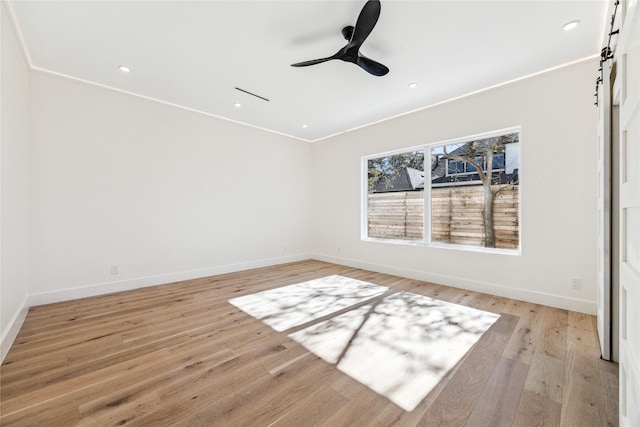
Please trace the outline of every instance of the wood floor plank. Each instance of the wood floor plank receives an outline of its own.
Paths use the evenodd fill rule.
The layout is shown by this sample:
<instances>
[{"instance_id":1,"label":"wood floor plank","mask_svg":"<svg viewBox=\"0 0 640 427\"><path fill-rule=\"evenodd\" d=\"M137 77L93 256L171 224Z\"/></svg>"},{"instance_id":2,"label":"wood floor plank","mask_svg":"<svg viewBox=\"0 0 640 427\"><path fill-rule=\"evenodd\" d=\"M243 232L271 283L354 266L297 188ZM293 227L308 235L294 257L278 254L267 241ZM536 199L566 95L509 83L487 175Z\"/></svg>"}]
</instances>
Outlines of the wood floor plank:
<instances>
[{"instance_id":1,"label":"wood floor plank","mask_svg":"<svg viewBox=\"0 0 640 427\"><path fill-rule=\"evenodd\" d=\"M165 338L163 334L151 335L136 341L132 341L101 350L97 349L87 352L65 351L62 357L56 358L56 353L48 353L53 359L49 361L45 360L37 363L28 363L29 358L22 359L24 367L20 365L20 361L12 364L2 371L3 377L11 383L11 386L2 388L3 397L7 397L7 393L11 393L17 382L11 382L12 377L18 376L24 378L33 385L37 385L40 380L49 383L53 381L59 381L69 377L98 369L129 358L137 353L148 352L184 341L188 337L182 334L170 334ZM207 325L212 328L219 326L219 321L213 321ZM230 318L226 318L220 322L227 322ZM69 365L75 367L70 370Z\"/></svg>"},{"instance_id":2,"label":"wood floor plank","mask_svg":"<svg viewBox=\"0 0 640 427\"><path fill-rule=\"evenodd\" d=\"M595 355L598 354L597 345L592 332L577 326L569 326L567 353L564 363L564 370L563 401L561 419L562 425L597 426L606 425L606 413L601 382L598 366L598 360Z\"/></svg>"},{"instance_id":3,"label":"wood floor plank","mask_svg":"<svg viewBox=\"0 0 640 427\"><path fill-rule=\"evenodd\" d=\"M619 379L618 364L600 359L599 364L601 381L603 389L603 395L604 399L607 423L608 427L617 427L619 424L619 415L618 411L619 403L618 395Z\"/></svg>"},{"instance_id":4,"label":"wood floor plank","mask_svg":"<svg viewBox=\"0 0 640 427\"><path fill-rule=\"evenodd\" d=\"M56 405L49 407L42 405L30 407L28 411L15 412L11 414L3 414L1 425L5 427L10 426L40 426L44 427L59 426L76 426L79 422L79 413L78 408L71 405Z\"/></svg>"},{"instance_id":5,"label":"wood floor plank","mask_svg":"<svg viewBox=\"0 0 640 427\"><path fill-rule=\"evenodd\" d=\"M186 353L183 357L179 357L172 363L165 363L162 369L157 369L140 380L132 381L122 385L110 393L103 393L97 398L86 399L79 404L80 420L87 424L101 414L107 412L117 414L116 417L131 423L133 418L126 416L127 410L122 411L122 408L130 407L133 402L141 401L146 402L150 397L148 392L153 391L152 400L157 409L160 403L160 394L170 390L185 386L196 380L210 370L236 357L230 350L224 349L214 353L209 346L204 346L198 351ZM135 415L139 417L151 411L142 412L138 410ZM120 412L115 412L113 408L118 408Z\"/></svg>"},{"instance_id":6,"label":"wood floor plank","mask_svg":"<svg viewBox=\"0 0 640 427\"><path fill-rule=\"evenodd\" d=\"M516 427L561 427L561 404L534 393L524 390L522 393L513 426Z\"/></svg>"},{"instance_id":7,"label":"wood floor plank","mask_svg":"<svg viewBox=\"0 0 640 427\"><path fill-rule=\"evenodd\" d=\"M544 314L543 307L538 305L518 302L517 304L512 304L512 312L519 313L520 318L514 332L511 336L509 341L505 349L504 356L521 362L526 364L530 364L537 345L537 341L541 330L541 321Z\"/></svg>"},{"instance_id":8,"label":"wood floor plank","mask_svg":"<svg viewBox=\"0 0 640 427\"><path fill-rule=\"evenodd\" d=\"M594 322L595 317L584 313L580 313L572 311L568 313L568 325L576 327L584 330L591 331L595 331Z\"/></svg>"},{"instance_id":9,"label":"wood floor plank","mask_svg":"<svg viewBox=\"0 0 640 427\"><path fill-rule=\"evenodd\" d=\"M563 388L564 380L564 365L563 361L554 358L542 353L535 353L530 366L524 389L540 395L558 403L562 403Z\"/></svg>"},{"instance_id":10,"label":"wood floor plank","mask_svg":"<svg viewBox=\"0 0 640 427\"><path fill-rule=\"evenodd\" d=\"M369 425L379 412L388 404L388 400L372 391L366 388L354 396L330 417L319 425L323 427L350 427L360 425Z\"/></svg>"},{"instance_id":11,"label":"wood floor plank","mask_svg":"<svg viewBox=\"0 0 640 427\"><path fill-rule=\"evenodd\" d=\"M501 334L510 337L518 324L520 317L511 314L505 313L500 313L500 318L490 327L489 331Z\"/></svg>"},{"instance_id":12,"label":"wood floor plank","mask_svg":"<svg viewBox=\"0 0 640 427\"><path fill-rule=\"evenodd\" d=\"M89 359L84 363L74 363L68 358L64 361L56 364L56 368L51 369L41 368L36 371L31 370L26 373L22 372L18 375L7 377L1 391L2 399L7 399L39 390L46 386L59 386L72 379L115 365L128 362L140 355L152 354L178 344L188 341L188 337L183 335L161 339L144 346L131 348L119 353L115 353L109 357Z\"/></svg>"},{"instance_id":13,"label":"wood floor plank","mask_svg":"<svg viewBox=\"0 0 640 427\"><path fill-rule=\"evenodd\" d=\"M95 409L91 411L83 413L81 409L80 419L77 425L89 427L98 425L103 426L120 426L126 424L139 417L158 409L161 405L157 392L152 390L135 397L129 398L125 401L121 403L116 401L113 405L104 407L99 410ZM112 409L117 402L117 410Z\"/></svg>"},{"instance_id":14,"label":"wood floor plank","mask_svg":"<svg viewBox=\"0 0 640 427\"><path fill-rule=\"evenodd\" d=\"M58 384L52 384L24 394L4 400L0 403L1 407L2 417L8 416L18 412L27 411L32 407L36 407L44 404L49 405L56 399L67 399L70 394L86 394L88 388L101 386L101 383L113 377L122 378L128 380L139 371L147 372L144 369L147 363L151 363L164 355L169 354L165 349L161 351L142 355L97 371L63 381Z\"/></svg>"},{"instance_id":15,"label":"wood floor plank","mask_svg":"<svg viewBox=\"0 0 640 427\"><path fill-rule=\"evenodd\" d=\"M481 394L497 363L507 343L507 337L487 331L476 344L473 351L456 373L448 382L438 397L429 408L423 417L419 425L424 426L463 426L467 421L477 400Z\"/></svg>"},{"instance_id":16,"label":"wood floor plank","mask_svg":"<svg viewBox=\"0 0 640 427\"><path fill-rule=\"evenodd\" d=\"M466 425L468 427L486 427L511 426L515 417L520 398L527 375L529 367L523 363L502 357L498 362L487 384L475 405Z\"/></svg>"},{"instance_id":17,"label":"wood floor plank","mask_svg":"<svg viewBox=\"0 0 640 427\"><path fill-rule=\"evenodd\" d=\"M322 386L315 391L304 396L290 407L286 414L268 426L278 427L301 426L316 426L321 424L346 404L349 401L330 387L326 386Z\"/></svg>"},{"instance_id":18,"label":"wood floor plank","mask_svg":"<svg viewBox=\"0 0 640 427\"><path fill-rule=\"evenodd\" d=\"M313 376L318 370L320 376L337 372L326 365L319 364L317 356L311 356L300 360L273 375L268 373L244 387L238 389L219 400L211 403L191 417L185 420L185 424L196 426L208 426L217 423L228 425L268 425L276 421L284 415L289 405L296 401L298 395L304 395L313 391L315 387Z\"/></svg>"},{"instance_id":19,"label":"wood floor plank","mask_svg":"<svg viewBox=\"0 0 640 427\"><path fill-rule=\"evenodd\" d=\"M568 320L569 311L549 307L545 307L545 312L542 320L541 329L536 347L536 352L541 352L556 359L563 360L566 352L566 347Z\"/></svg>"},{"instance_id":20,"label":"wood floor plank","mask_svg":"<svg viewBox=\"0 0 640 427\"><path fill-rule=\"evenodd\" d=\"M162 402L162 408L137 420L133 420L129 425L139 425L143 426L156 425L170 425L183 423L197 413L205 410L217 402L232 394L241 394L247 392L247 388L253 383L268 376L269 372L262 366L260 358L264 353L281 351L279 347L271 347L267 348L257 348L229 359L220 364L208 369L189 382L181 382L160 390L159 395Z\"/></svg>"},{"instance_id":21,"label":"wood floor plank","mask_svg":"<svg viewBox=\"0 0 640 427\"><path fill-rule=\"evenodd\" d=\"M362 390L366 388L363 384L346 375L343 375L331 383L330 387L335 391L347 399L351 399L355 396L359 394Z\"/></svg>"},{"instance_id":22,"label":"wood floor plank","mask_svg":"<svg viewBox=\"0 0 640 427\"><path fill-rule=\"evenodd\" d=\"M505 298L313 260L308 260L35 307L32 307L0 369L0 424L22 426L182 425L261 426L394 426L398 427L476 425L561 426L617 425L617 366L600 360L594 317ZM287 336L293 331L335 317L336 313L280 333L228 303L231 298L335 275L339 275L387 287L390 293L404 291L500 314L499 319L411 412L406 411L313 354ZM339 312L355 310L356 305Z\"/></svg>"},{"instance_id":23,"label":"wood floor plank","mask_svg":"<svg viewBox=\"0 0 640 427\"><path fill-rule=\"evenodd\" d=\"M487 294L478 294L470 301L470 305L475 308L486 311L492 312L498 314L504 311L504 309L508 301L507 299Z\"/></svg>"}]
</instances>

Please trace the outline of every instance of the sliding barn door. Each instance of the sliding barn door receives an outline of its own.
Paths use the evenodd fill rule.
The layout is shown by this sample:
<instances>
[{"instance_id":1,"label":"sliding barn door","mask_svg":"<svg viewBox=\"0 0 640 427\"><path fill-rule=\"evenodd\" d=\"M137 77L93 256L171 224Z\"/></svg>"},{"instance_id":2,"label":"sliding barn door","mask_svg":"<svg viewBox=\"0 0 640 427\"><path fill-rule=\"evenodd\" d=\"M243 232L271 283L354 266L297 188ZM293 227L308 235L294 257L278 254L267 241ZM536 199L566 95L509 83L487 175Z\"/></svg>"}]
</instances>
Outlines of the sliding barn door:
<instances>
[{"instance_id":1,"label":"sliding barn door","mask_svg":"<svg viewBox=\"0 0 640 427\"><path fill-rule=\"evenodd\" d=\"M620 293L620 426L640 426L640 3L636 1L622 2L624 18L615 55L620 81L619 133L620 157L620 259L619 263Z\"/></svg>"},{"instance_id":2,"label":"sliding barn door","mask_svg":"<svg viewBox=\"0 0 640 427\"><path fill-rule=\"evenodd\" d=\"M602 72L603 78L598 90L598 134L597 159L598 181L597 216L598 220L597 229L597 328L602 358L609 361L611 357L611 218L611 86L611 59L602 64Z\"/></svg>"}]
</instances>

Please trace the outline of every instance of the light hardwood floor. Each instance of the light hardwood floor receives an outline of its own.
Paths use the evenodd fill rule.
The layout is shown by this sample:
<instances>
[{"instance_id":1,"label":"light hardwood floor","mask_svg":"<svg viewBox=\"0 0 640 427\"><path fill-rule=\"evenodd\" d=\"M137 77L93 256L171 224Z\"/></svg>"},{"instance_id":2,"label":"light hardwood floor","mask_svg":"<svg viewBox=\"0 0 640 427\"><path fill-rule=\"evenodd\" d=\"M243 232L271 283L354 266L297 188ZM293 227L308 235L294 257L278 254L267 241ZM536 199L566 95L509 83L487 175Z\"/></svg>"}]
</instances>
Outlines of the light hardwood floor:
<instances>
[{"instance_id":1,"label":"light hardwood floor","mask_svg":"<svg viewBox=\"0 0 640 427\"><path fill-rule=\"evenodd\" d=\"M617 425L618 365L600 360L593 316L316 261L301 262L176 283L32 308L1 368L1 425L70 425L301 426L596 426ZM287 332L277 332L228 303L229 298L336 274L501 314L497 322L414 410L408 413L318 358L287 337Z\"/></svg>"}]
</instances>

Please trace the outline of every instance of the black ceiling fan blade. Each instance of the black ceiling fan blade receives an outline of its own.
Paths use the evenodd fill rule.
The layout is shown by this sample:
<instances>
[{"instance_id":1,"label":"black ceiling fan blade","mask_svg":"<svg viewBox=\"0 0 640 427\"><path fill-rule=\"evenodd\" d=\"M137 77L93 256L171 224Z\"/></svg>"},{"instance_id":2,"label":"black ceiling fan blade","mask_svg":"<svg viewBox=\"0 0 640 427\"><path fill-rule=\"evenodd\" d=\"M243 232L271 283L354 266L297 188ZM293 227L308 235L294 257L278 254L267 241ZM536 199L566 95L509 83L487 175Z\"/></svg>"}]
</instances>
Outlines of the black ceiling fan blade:
<instances>
[{"instance_id":1,"label":"black ceiling fan blade","mask_svg":"<svg viewBox=\"0 0 640 427\"><path fill-rule=\"evenodd\" d=\"M356 22L349 45L361 45L366 39L372 31L376 24L380 15L381 5L379 0L368 0L361 11Z\"/></svg>"},{"instance_id":2,"label":"black ceiling fan blade","mask_svg":"<svg viewBox=\"0 0 640 427\"><path fill-rule=\"evenodd\" d=\"M303 67L322 63L330 60L337 59L359 65L362 69L375 76L385 76L390 70L384 65L361 55L359 51L361 46L373 30L379 18L381 11L381 7L380 0L368 0L363 7L357 19L355 26L347 26L342 29L342 34L349 42L335 54L329 57L296 63L291 65L294 67Z\"/></svg>"},{"instance_id":3,"label":"black ceiling fan blade","mask_svg":"<svg viewBox=\"0 0 640 427\"><path fill-rule=\"evenodd\" d=\"M293 67L303 67L317 64L325 62L336 58L333 56L329 57L305 61L293 64L290 65Z\"/></svg>"},{"instance_id":4,"label":"black ceiling fan blade","mask_svg":"<svg viewBox=\"0 0 640 427\"><path fill-rule=\"evenodd\" d=\"M378 76L384 76L389 72L389 68L382 64L378 62L368 58L364 56L359 56L357 60L357 64L363 69L373 75Z\"/></svg>"}]
</instances>

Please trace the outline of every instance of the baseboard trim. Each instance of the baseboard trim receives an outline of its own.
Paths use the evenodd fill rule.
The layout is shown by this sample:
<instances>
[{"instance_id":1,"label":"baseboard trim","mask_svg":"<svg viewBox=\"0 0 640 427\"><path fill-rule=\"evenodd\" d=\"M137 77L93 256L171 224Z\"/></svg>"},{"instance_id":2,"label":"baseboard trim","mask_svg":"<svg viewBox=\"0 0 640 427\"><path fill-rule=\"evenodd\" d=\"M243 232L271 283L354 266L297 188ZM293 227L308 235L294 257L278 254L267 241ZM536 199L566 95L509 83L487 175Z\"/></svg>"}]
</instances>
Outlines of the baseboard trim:
<instances>
[{"instance_id":1,"label":"baseboard trim","mask_svg":"<svg viewBox=\"0 0 640 427\"><path fill-rule=\"evenodd\" d=\"M100 295L158 285L235 272L311 259L311 254L301 254L284 257L270 258L253 261L217 266L185 271L150 276L140 277L119 281L100 283L79 287L28 295L28 307L53 303Z\"/></svg>"},{"instance_id":2,"label":"baseboard trim","mask_svg":"<svg viewBox=\"0 0 640 427\"><path fill-rule=\"evenodd\" d=\"M451 276L428 273L423 271L400 268L388 265L378 264L352 259L313 253L312 258L316 260L382 273L449 286L462 289L485 293L507 298L520 300L593 315L597 314L597 302L571 298L563 296L510 287L486 282L464 279Z\"/></svg>"},{"instance_id":3,"label":"baseboard trim","mask_svg":"<svg viewBox=\"0 0 640 427\"><path fill-rule=\"evenodd\" d=\"M0 342L0 364L3 362L18 334L27 315L29 309L28 300L26 296L20 308L11 319L9 328L3 333Z\"/></svg>"}]
</instances>

